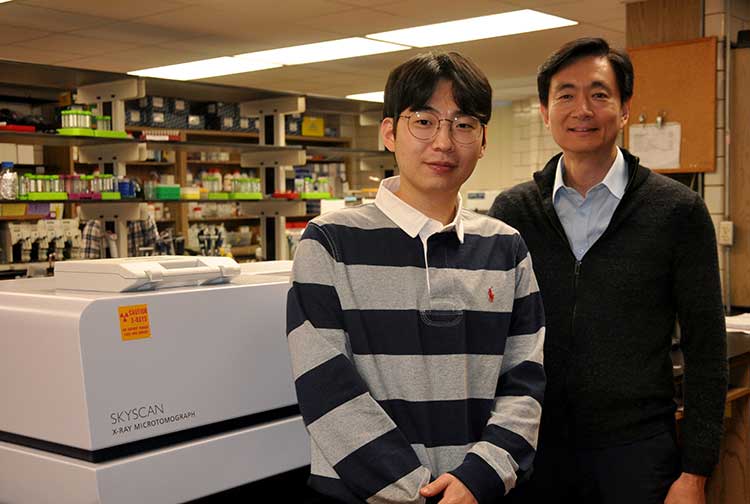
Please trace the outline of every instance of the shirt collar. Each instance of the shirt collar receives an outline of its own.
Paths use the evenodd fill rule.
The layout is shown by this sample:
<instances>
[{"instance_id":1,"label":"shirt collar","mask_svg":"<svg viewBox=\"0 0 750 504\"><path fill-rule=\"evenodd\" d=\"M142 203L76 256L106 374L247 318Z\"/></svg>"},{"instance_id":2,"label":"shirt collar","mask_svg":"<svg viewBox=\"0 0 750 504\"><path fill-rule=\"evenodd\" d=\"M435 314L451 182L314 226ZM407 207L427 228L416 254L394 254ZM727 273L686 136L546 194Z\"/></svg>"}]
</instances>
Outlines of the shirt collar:
<instances>
[{"instance_id":1,"label":"shirt collar","mask_svg":"<svg viewBox=\"0 0 750 504\"><path fill-rule=\"evenodd\" d=\"M619 199L623 197L628 180L628 173L624 157L620 148L618 146L617 151L616 158L602 181L597 185L602 184L609 190L612 195ZM563 173L564 175L564 156L561 156L558 161L553 190L553 200L561 187L570 188L564 184Z\"/></svg>"},{"instance_id":2,"label":"shirt collar","mask_svg":"<svg viewBox=\"0 0 750 504\"><path fill-rule=\"evenodd\" d=\"M382 180L375 199L375 204L383 213L412 238L416 237L430 222L437 222L411 206L394 194L400 188L400 176L395 176ZM464 225L461 217L462 209L462 196L458 193L456 212L453 222L441 227L441 231L446 231L454 229L460 242L464 243Z\"/></svg>"}]
</instances>

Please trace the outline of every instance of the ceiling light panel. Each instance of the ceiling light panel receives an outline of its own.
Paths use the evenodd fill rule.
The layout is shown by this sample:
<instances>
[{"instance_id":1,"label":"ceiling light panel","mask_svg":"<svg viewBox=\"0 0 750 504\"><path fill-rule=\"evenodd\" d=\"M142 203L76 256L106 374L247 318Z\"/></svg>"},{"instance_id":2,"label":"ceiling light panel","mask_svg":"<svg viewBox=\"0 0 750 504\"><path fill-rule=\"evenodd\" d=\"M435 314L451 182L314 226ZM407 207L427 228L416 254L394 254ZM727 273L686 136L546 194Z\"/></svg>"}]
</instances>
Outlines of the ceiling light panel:
<instances>
[{"instance_id":1,"label":"ceiling light panel","mask_svg":"<svg viewBox=\"0 0 750 504\"><path fill-rule=\"evenodd\" d=\"M348 99L365 101L383 103L384 101L384 91L373 92L363 93L348 95L345 97Z\"/></svg>"},{"instance_id":2,"label":"ceiling light panel","mask_svg":"<svg viewBox=\"0 0 750 504\"><path fill-rule=\"evenodd\" d=\"M358 37L349 38L269 50L238 55L234 57L240 59L248 58L255 61L266 61L270 63L285 65L294 65L356 57L392 52L410 49L409 46L395 44Z\"/></svg>"},{"instance_id":3,"label":"ceiling light panel","mask_svg":"<svg viewBox=\"0 0 750 504\"><path fill-rule=\"evenodd\" d=\"M210 59L152 68L128 72L131 75L178 80L191 80L264 70L281 66L280 64L275 64L262 61L257 61L246 58L220 57Z\"/></svg>"},{"instance_id":4,"label":"ceiling light panel","mask_svg":"<svg viewBox=\"0 0 750 504\"><path fill-rule=\"evenodd\" d=\"M463 42L575 25L575 21L528 9L516 11L422 26L366 35L371 39L418 47L424 47Z\"/></svg>"}]
</instances>

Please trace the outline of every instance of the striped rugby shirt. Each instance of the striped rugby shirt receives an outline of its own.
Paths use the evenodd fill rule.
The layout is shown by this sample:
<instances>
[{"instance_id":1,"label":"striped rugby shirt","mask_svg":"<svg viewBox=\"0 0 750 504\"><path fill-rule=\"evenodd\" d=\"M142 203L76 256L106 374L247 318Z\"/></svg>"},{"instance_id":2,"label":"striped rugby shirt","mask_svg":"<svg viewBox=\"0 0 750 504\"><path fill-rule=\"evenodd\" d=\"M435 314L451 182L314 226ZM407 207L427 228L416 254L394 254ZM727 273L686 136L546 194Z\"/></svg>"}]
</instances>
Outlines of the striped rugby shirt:
<instances>
[{"instance_id":1,"label":"striped rugby shirt","mask_svg":"<svg viewBox=\"0 0 750 504\"><path fill-rule=\"evenodd\" d=\"M394 503L424 503L418 489L447 471L459 478L481 503L495 501L514 486L518 475L529 470L535 452L545 380L542 364L544 331L543 308L528 251L518 232L503 222L459 208L458 223L428 237L426 251L416 229L402 230L379 206L381 186L377 203L337 211L314 219L307 227L297 249L287 307L287 331L298 402L311 439L311 487L343 502Z\"/></svg>"}]
</instances>

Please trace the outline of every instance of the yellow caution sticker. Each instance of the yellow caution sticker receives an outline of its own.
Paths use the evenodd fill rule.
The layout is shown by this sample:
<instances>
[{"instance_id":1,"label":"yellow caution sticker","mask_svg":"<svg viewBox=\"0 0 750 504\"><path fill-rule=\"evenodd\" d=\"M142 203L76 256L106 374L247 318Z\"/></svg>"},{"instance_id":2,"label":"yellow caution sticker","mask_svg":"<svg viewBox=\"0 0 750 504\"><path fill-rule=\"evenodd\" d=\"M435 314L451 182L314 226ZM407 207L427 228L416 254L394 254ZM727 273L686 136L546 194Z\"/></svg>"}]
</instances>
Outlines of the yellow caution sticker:
<instances>
[{"instance_id":1,"label":"yellow caution sticker","mask_svg":"<svg viewBox=\"0 0 750 504\"><path fill-rule=\"evenodd\" d=\"M146 304L141 305L121 306L118 309L121 337L123 341L127 341L150 338L151 336L150 324L148 312L148 308Z\"/></svg>"}]
</instances>

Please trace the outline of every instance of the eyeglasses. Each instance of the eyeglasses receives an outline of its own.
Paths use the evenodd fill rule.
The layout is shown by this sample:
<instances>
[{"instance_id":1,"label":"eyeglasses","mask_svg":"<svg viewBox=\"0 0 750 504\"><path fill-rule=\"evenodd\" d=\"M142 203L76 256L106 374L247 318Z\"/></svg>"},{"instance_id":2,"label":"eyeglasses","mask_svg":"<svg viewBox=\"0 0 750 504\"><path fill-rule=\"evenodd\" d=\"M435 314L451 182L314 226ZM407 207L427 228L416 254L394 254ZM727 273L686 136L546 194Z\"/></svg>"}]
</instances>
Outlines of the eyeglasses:
<instances>
[{"instance_id":1,"label":"eyeglasses","mask_svg":"<svg viewBox=\"0 0 750 504\"><path fill-rule=\"evenodd\" d=\"M399 117L406 119L409 132L418 140L427 141L434 139L437 136L441 122L445 121L449 123L451 136L454 141L461 144L471 144L477 141L482 135L484 124L476 117L469 115L458 115L451 119L441 119L434 113L427 111L420 111L407 115L400 115Z\"/></svg>"}]
</instances>

